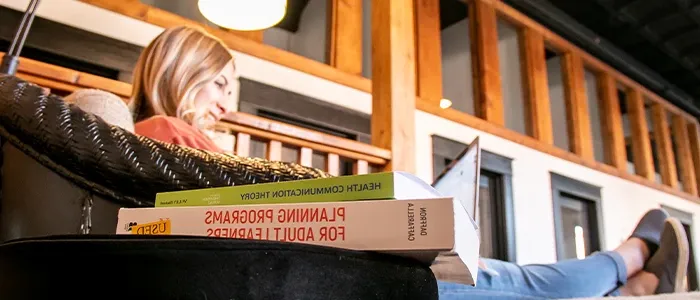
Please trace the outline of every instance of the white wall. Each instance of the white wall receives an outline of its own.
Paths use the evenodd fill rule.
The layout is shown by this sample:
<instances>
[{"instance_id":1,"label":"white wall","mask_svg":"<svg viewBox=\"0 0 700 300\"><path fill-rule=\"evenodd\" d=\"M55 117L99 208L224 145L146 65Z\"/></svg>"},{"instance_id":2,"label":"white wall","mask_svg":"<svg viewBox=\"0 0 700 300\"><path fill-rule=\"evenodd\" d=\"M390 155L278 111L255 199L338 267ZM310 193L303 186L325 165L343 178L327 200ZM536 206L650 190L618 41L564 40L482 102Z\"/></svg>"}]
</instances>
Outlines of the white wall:
<instances>
[{"instance_id":1,"label":"white wall","mask_svg":"<svg viewBox=\"0 0 700 300\"><path fill-rule=\"evenodd\" d=\"M415 143L417 175L429 182L432 178L431 133L466 143L479 134L484 149L513 159L513 188L516 230L517 262L522 263L546 263L556 261L549 172L554 172L602 187L604 233L604 248L612 249L629 235L639 218L649 209L663 204L694 214L694 224L700 224L700 205L674 196L547 155L513 142L416 110L416 139ZM366 93L247 55L234 52L237 57L239 75L258 81L366 113L371 113L371 96ZM115 14L72 0L43 1L38 12L40 16L88 30L144 46L163 29ZM24 10L27 0L0 0L0 4ZM693 229L695 249L700 249L700 231Z\"/></svg>"}]
</instances>

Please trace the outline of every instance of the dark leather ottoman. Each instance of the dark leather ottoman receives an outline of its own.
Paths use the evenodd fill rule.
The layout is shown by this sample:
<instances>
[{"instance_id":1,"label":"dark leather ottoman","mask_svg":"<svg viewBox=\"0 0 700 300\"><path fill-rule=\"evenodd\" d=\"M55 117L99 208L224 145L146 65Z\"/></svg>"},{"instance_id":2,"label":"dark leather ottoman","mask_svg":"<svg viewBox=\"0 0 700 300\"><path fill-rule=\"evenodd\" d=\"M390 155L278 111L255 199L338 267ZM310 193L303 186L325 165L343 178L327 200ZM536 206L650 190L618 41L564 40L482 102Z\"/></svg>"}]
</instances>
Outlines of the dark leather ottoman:
<instances>
[{"instance_id":1,"label":"dark leather ottoman","mask_svg":"<svg viewBox=\"0 0 700 300\"><path fill-rule=\"evenodd\" d=\"M91 235L70 235L16 240L0 245L0 299L238 299L302 299L306 300L327 299L438 299L436 279L429 268L412 260L375 253L358 252L310 245L260 241L170 236Z\"/></svg>"}]
</instances>

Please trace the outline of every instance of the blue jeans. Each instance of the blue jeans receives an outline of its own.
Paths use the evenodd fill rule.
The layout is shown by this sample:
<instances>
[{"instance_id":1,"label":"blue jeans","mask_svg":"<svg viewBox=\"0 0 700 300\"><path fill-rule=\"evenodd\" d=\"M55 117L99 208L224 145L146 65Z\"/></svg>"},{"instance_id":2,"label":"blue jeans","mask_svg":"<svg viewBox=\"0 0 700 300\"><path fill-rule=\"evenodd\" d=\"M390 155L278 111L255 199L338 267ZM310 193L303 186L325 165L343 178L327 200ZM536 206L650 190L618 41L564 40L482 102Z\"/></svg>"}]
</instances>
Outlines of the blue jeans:
<instances>
[{"instance_id":1,"label":"blue jeans","mask_svg":"<svg viewBox=\"0 0 700 300\"><path fill-rule=\"evenodd\" d=\"M472 286L440 281L438 281L439 300L479 299L552 299L586 297L612 296L619 295L618 288L627 282L626 267L622 258L618 253L610 251L596 253L584 259L579 260L575 259L561 261L553 264L534 264L520 266L512 263L489 259L483 259L489 270L479 270L476 286Z\"/></svg>"}]
</instances>

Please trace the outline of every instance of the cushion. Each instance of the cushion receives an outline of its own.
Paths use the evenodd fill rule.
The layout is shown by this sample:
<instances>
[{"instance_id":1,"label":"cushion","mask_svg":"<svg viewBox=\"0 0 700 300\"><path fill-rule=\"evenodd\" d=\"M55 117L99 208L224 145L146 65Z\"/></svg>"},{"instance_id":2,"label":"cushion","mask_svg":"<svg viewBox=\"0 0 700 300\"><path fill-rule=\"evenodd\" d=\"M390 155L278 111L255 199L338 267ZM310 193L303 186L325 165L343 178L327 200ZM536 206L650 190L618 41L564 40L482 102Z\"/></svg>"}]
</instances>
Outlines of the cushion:
<instances>
[{"instance_id":1,"label":"cushion","mask_svg":"<svg viewBox=\"0 0 700 300\"><path fill-rule=\"evenodd\" d=\"M436 279L428 267L410 259L374 253L351 251L305 244L179 236L101 235L64 235L50 237L23 239L9 242L0 246L0 299L79 299L84 298L105 299L302 299L306 300L327 299L438 299Z\"/></svg>"}]
</instances>

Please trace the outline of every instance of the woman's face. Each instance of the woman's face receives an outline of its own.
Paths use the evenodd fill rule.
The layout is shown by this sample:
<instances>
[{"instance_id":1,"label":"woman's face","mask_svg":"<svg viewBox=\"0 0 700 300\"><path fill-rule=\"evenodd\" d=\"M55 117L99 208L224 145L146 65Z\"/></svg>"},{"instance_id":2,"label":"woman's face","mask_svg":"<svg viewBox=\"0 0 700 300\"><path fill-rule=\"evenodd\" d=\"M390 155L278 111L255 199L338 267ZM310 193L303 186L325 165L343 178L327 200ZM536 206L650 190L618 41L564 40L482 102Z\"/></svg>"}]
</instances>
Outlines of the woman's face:
<instances>
[{"instance_id":1,"label":"woman's face","mask_svg":"<svg viewBox=\"0 0 700 300\"><path fill-rule=\"evenodd\" d=\"M235 76L233 62L229 62L222 71L214 80L209 82L195 95L194 104L196 108L196 114L202 118L206 123L201 125L209 126L213 125L217 122L228 112L233 100L233 92Z\"/></svg>"}]
</instances>

